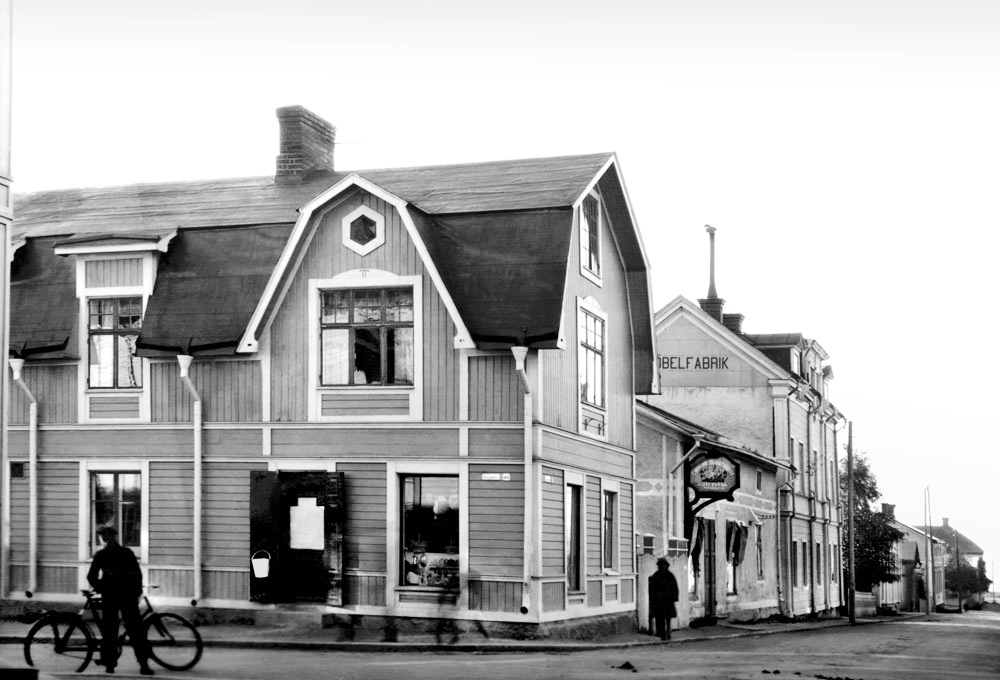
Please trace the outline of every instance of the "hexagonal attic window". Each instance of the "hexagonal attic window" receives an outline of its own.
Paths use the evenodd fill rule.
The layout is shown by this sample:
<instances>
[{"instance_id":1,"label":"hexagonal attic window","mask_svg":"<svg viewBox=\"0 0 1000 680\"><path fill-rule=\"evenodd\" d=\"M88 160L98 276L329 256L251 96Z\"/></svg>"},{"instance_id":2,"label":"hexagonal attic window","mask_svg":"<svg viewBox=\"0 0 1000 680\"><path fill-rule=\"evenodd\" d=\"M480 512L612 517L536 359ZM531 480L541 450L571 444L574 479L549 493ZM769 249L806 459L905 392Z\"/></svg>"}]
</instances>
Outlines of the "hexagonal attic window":
<instances>
[{"instance_id":1,"label":"hexagonal attic window","mask_svg":"<svg viewBox=\"0 0 1000 680\"><path fill-rule=\"evenodd\" d=\"M384 227L384 218L381 214L366 206L358 206L342 219L342 237L343 245L362 255L368 254L383 244L385 240Z\"/></svg>"}]
</instances>

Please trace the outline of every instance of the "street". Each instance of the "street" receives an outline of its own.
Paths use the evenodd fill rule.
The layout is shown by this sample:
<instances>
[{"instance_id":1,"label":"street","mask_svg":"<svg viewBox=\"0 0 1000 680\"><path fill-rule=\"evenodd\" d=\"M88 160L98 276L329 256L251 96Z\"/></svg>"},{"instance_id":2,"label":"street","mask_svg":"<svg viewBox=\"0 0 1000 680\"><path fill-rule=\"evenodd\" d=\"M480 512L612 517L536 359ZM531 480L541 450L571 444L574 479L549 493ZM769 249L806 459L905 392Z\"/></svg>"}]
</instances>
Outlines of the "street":
<instances>
[{"instance_id":1,"label":"street","mask_svg":"<svg viewBox=\"0 0 1000 680\"><path fill-rule=\"evenodd\" d=\"M935 615L894 622L769 635L556 654L513 653L493 654L447 653L374 653L208 648L200 664L191 672L175 673L157 669L157 677L190 680L251 680L294 677L298 680L468 680L477 678L532 679L676 678L707 679L723 678L741 680L781 677L856 680L901 679L994 679L1000 676L1000 613L968 612L961 615ZM119 678L138 673L133 660L127 657L119 667ZM13 645L3 645L2 654L5 659L19 659L20 649ZM84 675L103 675L100 668L91 666Z\"/></svg>"}]
</instances>

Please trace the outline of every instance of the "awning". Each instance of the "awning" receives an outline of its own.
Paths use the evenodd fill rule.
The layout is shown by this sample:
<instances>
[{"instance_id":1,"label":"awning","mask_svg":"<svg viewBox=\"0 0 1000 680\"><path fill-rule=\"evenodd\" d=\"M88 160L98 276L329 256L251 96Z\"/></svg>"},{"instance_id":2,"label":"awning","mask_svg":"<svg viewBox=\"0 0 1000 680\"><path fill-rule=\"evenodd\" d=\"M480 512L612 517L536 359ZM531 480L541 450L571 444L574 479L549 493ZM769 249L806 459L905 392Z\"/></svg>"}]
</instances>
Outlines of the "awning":
<instances>
[{"instance_id":1,"label":"awning","mask_svg":"<svg viewBox=\"0 0 1000 680\"><path fill-rule=\"evenodd\" d=\"M75 345L69 342L74 330L79 309L76 294L76 265L74 260L54 255L54 244L59 238L48 237L36 239L28 239L16 250L11 266L9 352L14 356L25 358L75 358Z\"/></svg>"},{"instance_id":2,"label":"awning","mask_svg":"<svg viewBox=\"0 0 1000 680\"><path fill-rule=\"evenodd\" d=\"M253 227L182 230L172 241L168 252L161 257L153 293L149 300L137 344L137 355L144 356L187 354L232 354L246 328L291 230L291 225L264 225Z\"/></svg>"}]
</instances>

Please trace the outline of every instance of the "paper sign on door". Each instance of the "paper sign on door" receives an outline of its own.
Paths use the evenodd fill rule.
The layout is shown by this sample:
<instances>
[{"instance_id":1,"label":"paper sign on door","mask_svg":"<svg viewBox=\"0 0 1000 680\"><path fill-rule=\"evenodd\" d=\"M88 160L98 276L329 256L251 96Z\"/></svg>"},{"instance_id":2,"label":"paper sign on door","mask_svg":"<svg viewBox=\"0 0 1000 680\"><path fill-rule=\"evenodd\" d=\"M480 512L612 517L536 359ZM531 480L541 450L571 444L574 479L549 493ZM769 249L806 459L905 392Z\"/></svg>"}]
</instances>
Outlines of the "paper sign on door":
<instances>
[{"instance_id":1,"label":"paper sign on door","mask_svg":"<svg viewBox=\"0 0 1000 680\"><path fill-rule=\"evenodd\" d=\"M299 497L297 506L290 506L290 548L298 550L323 550L325 546L324 541L324 506L318 506L316 497Z\"/></svg>"}]
</instances>

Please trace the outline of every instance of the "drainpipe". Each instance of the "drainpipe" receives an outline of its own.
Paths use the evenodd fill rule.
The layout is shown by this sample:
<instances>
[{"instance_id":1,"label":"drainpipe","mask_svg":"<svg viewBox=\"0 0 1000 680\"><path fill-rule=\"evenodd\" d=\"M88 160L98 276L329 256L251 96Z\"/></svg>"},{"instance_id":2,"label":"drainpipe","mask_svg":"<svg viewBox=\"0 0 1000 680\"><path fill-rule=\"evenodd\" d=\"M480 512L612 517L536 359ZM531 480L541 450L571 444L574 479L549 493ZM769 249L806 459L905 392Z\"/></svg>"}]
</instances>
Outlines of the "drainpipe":
<instances>
[{"instance_id":1,"label":"drainpipe","mask_svg":"<svg viewBox=\"0 0 1000 680\"><path fill-rule=\"evenodd\" d=\"M813 417L818 412L819 404L814 405L811 400L807 408L806 449L806 478L808 494L809 522L809 548L810 606L812 613L816 613L816 589L815 585L817 568L815 550L816 493L814 482L815 474L815 465L813 458L811 440L812 436Z\"/></svg>"},{"instance_id":2,"label":"drainpipe","mask_svg":"<svg viewBox=\"0 0 1000 680\"><path fill-rule=\"evenodd\" d=\"M25 360L21 358L10 358L9 362L13 376L13 381L24 393L29 403L29 440L28 444L29 452L29 575L26 596L31 598L37 587L38 552L38 529L37 456L37 401L22 377L22 371Z\"/></svg>"},{"instance_id":3,"label":"drainpipe","mask_svg":"<svg viewBox=\"0 0 1000 680\"><path fill-rule=\"evenodd\" d=\"M790 573L790 564L783 565L781 542L781 525L782 521L780 496L782 489L786 489L791 492L794 503L794 490L791 478L789 480L780 485L776 485L775 511L776 529L776 541L775 545L776 563L776 584L779 607L779 613L783 616L791 616L791 610L785 599L782 587L782 581L781 574L783 566L787 566Z\"/></svg>"},{"instance_id":4,"label":"drainpipe","mask_svg":"<svg viewBox=\"0 0 1000 680\"><path fill-rule=\"evenodd\" d=\"M202 592L202 434L202 401L189 376L189 369L194 357L188 355L177 355L180 372L180 378L191 396L192 400L193 448L193 595L192 606L196 606Z\"/></svg>"},{"instance_id":5,"label":"drainpipe","mask_svg":"<svg viewBox=\"0 0 1000 680\"><path fill-rule=\"evenodd\" d=\"M523 584L521 614L527 614L531 609L532 572L535 560L535 533L537 529L534 519L534 494L533 461L534 448L533 433L533 398L526 370L525 362L528 351L527 346L515 346L510 348L515 360L517 373L520 378L524 395L524 492L525 496L523 538Z\"/></svg>"}]
</instances>

